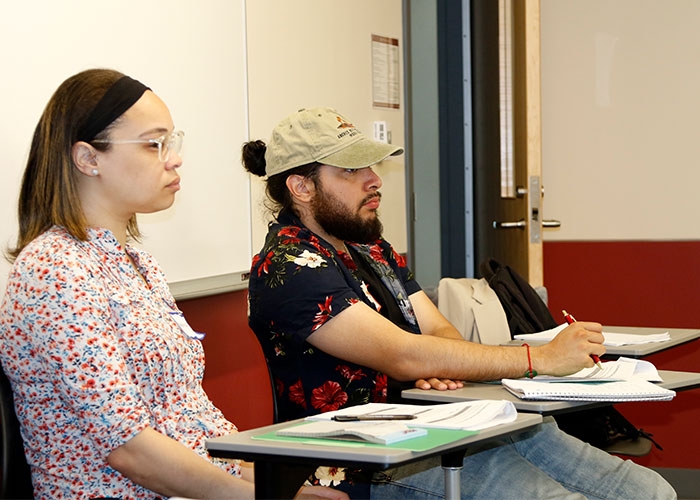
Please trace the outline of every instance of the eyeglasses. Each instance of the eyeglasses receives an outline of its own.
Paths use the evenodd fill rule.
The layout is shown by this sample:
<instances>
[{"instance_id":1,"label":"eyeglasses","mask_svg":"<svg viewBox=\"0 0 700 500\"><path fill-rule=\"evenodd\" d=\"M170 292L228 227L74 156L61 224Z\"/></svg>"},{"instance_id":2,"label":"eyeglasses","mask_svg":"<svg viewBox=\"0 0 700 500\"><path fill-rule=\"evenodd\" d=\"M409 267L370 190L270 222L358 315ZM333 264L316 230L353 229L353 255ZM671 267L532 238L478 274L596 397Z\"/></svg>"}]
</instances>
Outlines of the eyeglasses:
<instances>
[{"instance_id":1,"label":"eyeglasses","mask_svg":"<svg viewBox=\"0 0 700 500\"><path fill-rule=\"evenodd\" d=\"M180 154L182 148L184 133L183 131L174 131L169 134L166 134L154 139L113 140L93 140L92 143L121 144L138 144L140 143L157 145L158 149L158 157L160 162L168 162L171 153Z\"/></svg>"}]
</instances>

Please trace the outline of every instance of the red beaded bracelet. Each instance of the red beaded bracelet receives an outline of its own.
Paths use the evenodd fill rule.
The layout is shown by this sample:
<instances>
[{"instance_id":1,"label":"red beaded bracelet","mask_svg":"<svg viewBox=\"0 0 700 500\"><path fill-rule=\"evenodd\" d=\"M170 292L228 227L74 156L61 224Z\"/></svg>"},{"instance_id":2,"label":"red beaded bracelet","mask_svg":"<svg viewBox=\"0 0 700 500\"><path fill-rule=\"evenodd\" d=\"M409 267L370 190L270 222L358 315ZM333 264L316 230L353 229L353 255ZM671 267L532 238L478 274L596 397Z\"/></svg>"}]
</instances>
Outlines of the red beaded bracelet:
<instances>
[{"instance_id":1,"label":"red beaded bracelet","mask_svg":"<svg viewBox=\"0 0 700 500\"><path fill-rule=\"evenodd\" d=\"M525 343L521 344L527 348L528 364L528 369L525 373L524 376L526 377L533 378L537 376L537 372L533 370L529 344Z\"/></svg>"}]
</instances>

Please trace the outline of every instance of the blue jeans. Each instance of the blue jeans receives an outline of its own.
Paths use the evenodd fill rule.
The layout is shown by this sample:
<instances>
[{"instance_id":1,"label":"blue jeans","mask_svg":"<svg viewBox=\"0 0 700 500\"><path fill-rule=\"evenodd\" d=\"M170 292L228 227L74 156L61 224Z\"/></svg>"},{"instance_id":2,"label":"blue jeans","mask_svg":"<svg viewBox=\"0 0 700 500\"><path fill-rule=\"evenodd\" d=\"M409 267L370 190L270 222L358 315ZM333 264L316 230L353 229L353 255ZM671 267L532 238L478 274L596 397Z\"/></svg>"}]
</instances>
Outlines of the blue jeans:
<instances>
[{"instance_id":1,"label":"blue jeans","mask_svg":"<svg viewBox=\"0 0 700 500\"><path fill-rule=\"evenodd\" d=\"M639 500L672 500L678 498L673 488L656 472L607 453L570 436L559 429L552 418L548 416L542 424L530 430L490 444L465 457L461 474L461 499L496 500L572 499ZM397 499L444 499L444 474L438 458L386 471L371 487L372 500Z\"/></svg>"}]
</instances>

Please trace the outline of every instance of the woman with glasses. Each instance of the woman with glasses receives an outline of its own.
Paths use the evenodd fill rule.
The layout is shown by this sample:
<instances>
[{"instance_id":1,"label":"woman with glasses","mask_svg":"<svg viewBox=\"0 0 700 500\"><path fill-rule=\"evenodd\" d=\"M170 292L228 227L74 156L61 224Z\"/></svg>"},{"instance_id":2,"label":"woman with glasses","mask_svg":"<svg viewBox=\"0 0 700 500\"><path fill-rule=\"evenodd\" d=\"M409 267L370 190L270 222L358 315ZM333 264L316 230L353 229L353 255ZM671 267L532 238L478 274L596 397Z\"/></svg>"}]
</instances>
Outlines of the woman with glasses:
<instances>
[{"instance_id":1,"label":"woman with glasses","mask_svg":"<svg viewBox=\"0 0 700 500\"><path fill-rule=\"evenodd\" d=\"M201 386L204 367L201 335L190 328L170 293L164 276L153 257L129 243L140 238L135 214L155 212L170 207L180 186L182 132L176 131L168 108L148 87L116 71L99 69L80 72L61 84L49 101L36 127L21 185L18 210L19 232L16 246L7 253L13 264L0 313L0 362L11 382L36 498L152 498L156 496L178 496L194 498L253 498L252 464L214 459L206 453L205 439L236 431L207 397ZM319 486L301 489L299 497L345 498L340 493Z\"/></svg>"}]
</instances>

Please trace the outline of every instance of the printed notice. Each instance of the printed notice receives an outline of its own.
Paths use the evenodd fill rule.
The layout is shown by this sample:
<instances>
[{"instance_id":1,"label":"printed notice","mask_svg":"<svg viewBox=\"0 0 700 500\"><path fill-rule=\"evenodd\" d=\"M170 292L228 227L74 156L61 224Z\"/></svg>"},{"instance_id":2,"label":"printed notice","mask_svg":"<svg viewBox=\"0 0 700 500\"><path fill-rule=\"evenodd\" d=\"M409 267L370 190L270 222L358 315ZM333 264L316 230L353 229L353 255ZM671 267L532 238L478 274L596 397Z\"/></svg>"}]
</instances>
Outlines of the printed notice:
<instances>
[{"instance_id":1,"label":"printed notice","mask_svg":"<svg viewBox=\"0 0 700 500\"><path fill-rule=\"evenodd\" d=\"M400 109L399 68L399 43L398 39L381 36L372 34L372 72L373 106L376 107L396 109Z\"/></svg>"}]
</instances>

